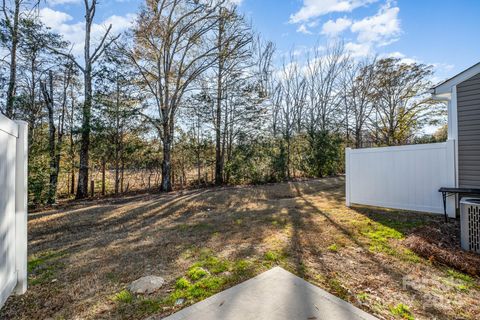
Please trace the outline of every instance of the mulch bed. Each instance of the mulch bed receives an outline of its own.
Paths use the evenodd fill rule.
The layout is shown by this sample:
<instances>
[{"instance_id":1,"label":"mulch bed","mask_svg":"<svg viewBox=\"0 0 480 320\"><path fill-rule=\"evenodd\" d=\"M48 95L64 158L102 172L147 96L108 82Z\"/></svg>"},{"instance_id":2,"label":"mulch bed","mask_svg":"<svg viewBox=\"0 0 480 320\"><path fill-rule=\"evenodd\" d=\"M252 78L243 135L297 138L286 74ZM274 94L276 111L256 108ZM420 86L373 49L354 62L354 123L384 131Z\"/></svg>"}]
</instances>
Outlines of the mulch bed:
<instances>
[{"instance_id":1,"label":"mulch bed","mask_svg":"<svg viewBox=\"0 0 480 320\"><path fill-rule=\"evenodd\" d=\"M480 276L480 254L463 251L460 244L460 229L459 222L455 221L447 224L441 223L417 228L404 240L405 245L417 254L428 259L434 263L443 264L462 271L474 276Z\"/></svg>"}]
</instances>

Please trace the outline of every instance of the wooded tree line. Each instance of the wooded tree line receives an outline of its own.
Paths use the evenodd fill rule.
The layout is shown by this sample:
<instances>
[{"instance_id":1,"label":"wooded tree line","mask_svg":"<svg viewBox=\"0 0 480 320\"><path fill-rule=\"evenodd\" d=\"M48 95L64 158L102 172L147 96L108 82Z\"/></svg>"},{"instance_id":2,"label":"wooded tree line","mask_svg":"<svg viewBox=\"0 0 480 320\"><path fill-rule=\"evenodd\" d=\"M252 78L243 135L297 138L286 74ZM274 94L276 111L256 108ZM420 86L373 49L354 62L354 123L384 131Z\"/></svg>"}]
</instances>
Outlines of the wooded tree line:
<instances>
[{"instance_id":1,"label":"wooded tree line","mask_svg":"<svg viewBox=\"0 0 480 320\"><path fill-rule=\"evenodd\" d=\"M419 131L426 125L441 119L442 109L427 98L433 67L417 63L407 63L395 58L370 58L362 60L350 58L340 42L316 48L302 54L277 52L274 43L264 40L230 2L225 0L146 0L139 10L134 26L126 33L114 35L110 24L100 38L92 39L92 29L98 4L97 0L84 0L85 20L84 48L82 53L72 52L72 45L41 23L36 9L39 3L22 0L3 0L0 41L6 54L2 62L1 112L11 119L22 119L29 123L29 187L31 204L55 203L59 195L85 198L95 192L117 194L136 189L153 189L164 191L191 186L273 182L300 177L320 177L340 173L343 168L343 151L345 146L360 147L411 143L417 141ZM434 141L444 139L436 136L428 139Z\"/></svg>"}]
</instances>

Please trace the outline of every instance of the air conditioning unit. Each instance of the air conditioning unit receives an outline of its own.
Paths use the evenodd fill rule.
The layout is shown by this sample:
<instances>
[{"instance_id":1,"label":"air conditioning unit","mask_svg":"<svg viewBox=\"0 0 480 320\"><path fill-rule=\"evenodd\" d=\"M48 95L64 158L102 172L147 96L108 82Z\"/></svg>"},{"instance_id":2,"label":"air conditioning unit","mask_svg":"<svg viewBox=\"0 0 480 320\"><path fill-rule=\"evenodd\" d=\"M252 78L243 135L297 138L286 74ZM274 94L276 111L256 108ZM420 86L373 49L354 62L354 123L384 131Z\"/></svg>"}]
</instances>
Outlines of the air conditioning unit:
<instances>
[{"instance_id":1,"label":"air conditioning unit","mask_svg":"<svg viewBox=\"0 0 480 320\"><path fill-rule=\"evenodd\" d=\"M464 250L480 253L480 198L463 198L460 203L461 236L461 245Z\"/></svg>"}]
</instances>

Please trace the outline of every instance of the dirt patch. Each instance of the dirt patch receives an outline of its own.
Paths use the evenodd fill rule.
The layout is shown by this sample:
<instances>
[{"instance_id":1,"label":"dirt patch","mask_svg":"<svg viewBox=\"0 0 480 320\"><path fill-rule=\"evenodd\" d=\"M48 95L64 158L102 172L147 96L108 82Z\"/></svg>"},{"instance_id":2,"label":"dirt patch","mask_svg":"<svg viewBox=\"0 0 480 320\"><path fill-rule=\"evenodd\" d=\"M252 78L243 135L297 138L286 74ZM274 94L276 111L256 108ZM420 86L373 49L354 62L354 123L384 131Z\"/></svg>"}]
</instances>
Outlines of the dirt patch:
<instances>
[{"instance_id":1,"label":"dirt patch","mask_svg":"<svg viewBox=\"0 0 480 320\"><path fill-rule=\"evenodd\" d=\"M31 214L29 218L29 288L25 296L11 296L0 313L0 319L142 319L155 314L165 316L278 265L381 318L392 319L410 316L420 319L478 319L480 308L478 302L480 283L479 279L433 262L415 253L404 243L421 227L436 227L442 223L442 217L420 213L362 207L346 208L344 204L344 178L324 179L249 187L196 190L160 195L138 195L123 199L95 201ZM161 276L167 281L160 291L147 296L136 296L125 290L132 281L147 275Z\"/></svg>"}]
</instances>

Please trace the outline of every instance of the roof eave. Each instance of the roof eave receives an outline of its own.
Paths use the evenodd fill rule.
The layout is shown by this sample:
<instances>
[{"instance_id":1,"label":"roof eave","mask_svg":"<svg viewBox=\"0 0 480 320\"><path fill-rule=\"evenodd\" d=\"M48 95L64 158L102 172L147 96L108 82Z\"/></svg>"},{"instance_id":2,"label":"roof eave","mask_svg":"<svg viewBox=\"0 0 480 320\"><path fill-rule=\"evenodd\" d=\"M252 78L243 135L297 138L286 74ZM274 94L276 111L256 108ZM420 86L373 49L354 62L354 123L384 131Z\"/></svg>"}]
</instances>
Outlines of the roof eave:
<instances>
[{"instance_id":1,"label":"roof eave","mask_svg":"<svg viewBox=\"0 0 480 320\"><path fill-rule=\"evenodd\" d=\"M453 87L463 82L480 73L480 63L478 63L458 74L455 76L440 83L431 89L432 95L440 95L448 93L451 93L452 87Z\"/></svg>"}]
</instances>

